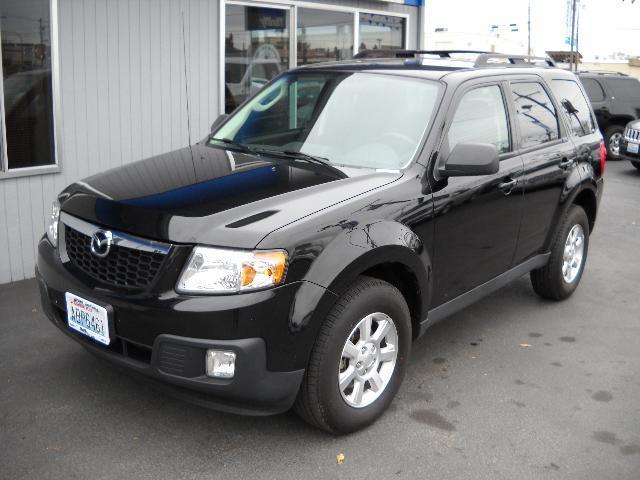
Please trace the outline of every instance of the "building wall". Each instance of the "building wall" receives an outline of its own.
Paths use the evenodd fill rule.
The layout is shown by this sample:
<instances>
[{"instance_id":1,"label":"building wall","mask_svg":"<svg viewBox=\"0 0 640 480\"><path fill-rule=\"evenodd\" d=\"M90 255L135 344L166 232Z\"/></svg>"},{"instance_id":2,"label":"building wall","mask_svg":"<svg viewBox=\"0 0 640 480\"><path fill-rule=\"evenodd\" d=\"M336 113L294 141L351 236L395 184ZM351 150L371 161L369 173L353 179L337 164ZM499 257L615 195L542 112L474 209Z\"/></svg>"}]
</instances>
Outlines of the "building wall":
<instances>
[{"instance_id":1,"label":"building wall","mask_svg":"<svg viewBox=\"0 0 640 480\"><path fill-rule=\"evenodd\" d=\"M0 284L32 277L34 273L37 243L44 231L47 217L56 194L69 184L89 175L188 145L186 87L188 85L192 142L204 138L219 112L219 1L212 0L58 0L60 84L60 113L56 119L59 132L58 157L62 167L60 173L0 180ZM370 1L345 1L330 0L321 3L413 14L409 20L410 48L416 47L418 35L418 8L403 5ZM185 85L185 58L182 39L182 16L185 20L187 85Z\"/></svg>"}]
</instances>

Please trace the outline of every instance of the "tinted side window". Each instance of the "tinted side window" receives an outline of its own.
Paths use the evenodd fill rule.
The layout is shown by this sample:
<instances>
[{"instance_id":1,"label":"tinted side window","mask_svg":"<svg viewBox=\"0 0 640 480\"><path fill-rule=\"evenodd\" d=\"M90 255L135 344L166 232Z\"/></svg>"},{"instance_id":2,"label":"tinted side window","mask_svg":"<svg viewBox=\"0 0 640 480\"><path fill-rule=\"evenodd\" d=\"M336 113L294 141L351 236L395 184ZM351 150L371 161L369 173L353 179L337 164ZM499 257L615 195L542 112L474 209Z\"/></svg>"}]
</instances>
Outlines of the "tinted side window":
<instances>
[{"instance_id":1,"label":"tinted side window","mask_svg":"<svg viewBox=\"0 0 640 480\"><path fill-rule=\"evenodd\" d=\"M612 78L610 81L611 90L613 95L623 101L628 100L635 99L640 96L640 80L633 78Z\"/></svg>"},{"instance_id":2,"label":"tinted side window","mask_svg":"<svg viewBox=\"0 0 640 480\"><path fill-rule=\"evenodd\" d=\"M511 85L521 137L521 148L525 149L546 143L555 140L559 138L559 128L556 110L547 94L540 83L534 82L529 82L525 83L515 83Z\"/></svg>"},{"instance_id":3,"label":"tinted side window","mask_svg":"<svg viewBox=\"0 0 640 480\"><path fill-rule=\"evenodd\" d=\"M505 105L501 90L498 85L477 88L466 93L459 104L448 133L449 150L459 143L487 143L495 145L499 153L504 153L510 151L509 132Z\"/></svg>"},{"instance_id":4,"label":"tinted side window","mask_svg":"<svg viewBox=\"0 0 640 480\"><path fill-rule=\"evenodd\" d=\"M551 83L551 88L554 94L564 109L571 123L571 127L574 133L579 136L587 135L595 131L595 125L591 115L588 103L578 85L575 81L567 80L553 80Z\"/></svg>"},{"instance_id":5,"label":"tinted side window","mask_svg":"<svg viewBox=\"0 0 640 480\"><path fill-rule=\"evenodd\" d=\"M605 100L605 93L602 87L599 82L593 79L589 78L582 78L581 80L589 98L593 102L600 102Z\"/></svg>"}]
</instances>

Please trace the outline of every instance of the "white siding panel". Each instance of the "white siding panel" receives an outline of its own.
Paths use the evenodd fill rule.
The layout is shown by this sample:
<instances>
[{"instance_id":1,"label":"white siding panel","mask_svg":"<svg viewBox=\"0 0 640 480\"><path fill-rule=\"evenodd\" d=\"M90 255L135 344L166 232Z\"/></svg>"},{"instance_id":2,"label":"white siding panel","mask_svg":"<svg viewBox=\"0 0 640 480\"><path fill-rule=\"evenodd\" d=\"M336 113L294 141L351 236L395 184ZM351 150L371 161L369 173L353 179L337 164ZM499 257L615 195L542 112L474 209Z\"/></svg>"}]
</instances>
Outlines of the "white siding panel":
<instances>
[{"instance_id":1,"label":"white siding panel","mask_svg":"<svg viewBox=\"0 0 640 480\"><path fill-rule=\"evenodd\" d=\"M10 263L9 261L10 257L9 243L7 235L7 228L8 218L5 212L6 208L5 193L5 182L0 182L0 284L10 282L12 278Z\"/></svg>"},{"instance_id":2,"label":"white siding panel","mask_svg":"<svg viewBox=\"0 0 640 480\"><path fill-rule=\"evenodd\" d=\"M17 183L17 179L3 180L4 192L4 199L6 219L8 247L8 258L12 280L26 278L25 272L23 264L21 243L20 230L21 219L19 213L19 203Z\"/></svg>"}]
</instances>

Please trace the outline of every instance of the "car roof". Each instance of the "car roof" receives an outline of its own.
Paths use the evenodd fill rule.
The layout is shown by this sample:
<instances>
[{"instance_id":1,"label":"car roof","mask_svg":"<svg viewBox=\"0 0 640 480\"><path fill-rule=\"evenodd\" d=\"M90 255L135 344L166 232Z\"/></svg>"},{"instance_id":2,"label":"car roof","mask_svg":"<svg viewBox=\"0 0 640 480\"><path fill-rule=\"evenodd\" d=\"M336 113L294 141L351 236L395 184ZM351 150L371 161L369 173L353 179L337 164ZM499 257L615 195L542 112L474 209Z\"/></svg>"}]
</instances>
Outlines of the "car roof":
<instances>
[{"instance_id":1,"label":"car roof","mask_svg":"<svg viewBox=\"0 0 640 480\"><path fill-rule=\"evenodd\" d=\"M563 78L575 78L572 73L556 67L550 59L482 52L460 51L431 51L427 52L399 50L397 51L387 51L385 56L364 57L340 61L317 63L299 67L294 71L308 71L321 70L378 73L383 73L434 80L442 80L448 77L462 79L510 74L516 74L535 73L540 75L547 76L553 72L553 76L559 76ZM457 58L454 54L460 54Z\"/></svg>"}]
</instances>

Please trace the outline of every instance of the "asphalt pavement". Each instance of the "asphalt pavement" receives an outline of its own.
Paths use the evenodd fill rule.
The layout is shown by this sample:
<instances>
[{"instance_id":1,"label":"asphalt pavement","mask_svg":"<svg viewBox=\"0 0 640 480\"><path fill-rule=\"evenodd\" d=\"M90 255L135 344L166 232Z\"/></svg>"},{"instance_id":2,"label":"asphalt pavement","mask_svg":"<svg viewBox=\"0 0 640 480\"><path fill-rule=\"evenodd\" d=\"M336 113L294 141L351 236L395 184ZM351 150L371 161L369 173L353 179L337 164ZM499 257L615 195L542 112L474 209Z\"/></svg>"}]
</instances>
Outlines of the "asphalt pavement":
<instances>
[{"instance_id":1,"label":"asphalt pavement","mask_svg":"<svg viewBox=\"0 0 640 480\"><path fill-rule=\"evenodd\" d=\"M627 161L608 164L605 191L596 228L592 236L587 267L578 291L567 301L555 304L536 297L526 276L434 327L415 344L408 374L392 407L374 426L350 436L334 437L308 427L292 413L266 418L240 417L204 409L161 394L91 355L52 326L41 313L35 281L31 280L0 287L0 479L305 479L310 478L381 479L556 479L640 480L640 174ZM345 455L342 465L336 460L339 453Z\"/></svg>"}]
</instances>

